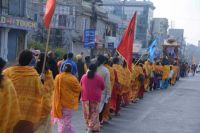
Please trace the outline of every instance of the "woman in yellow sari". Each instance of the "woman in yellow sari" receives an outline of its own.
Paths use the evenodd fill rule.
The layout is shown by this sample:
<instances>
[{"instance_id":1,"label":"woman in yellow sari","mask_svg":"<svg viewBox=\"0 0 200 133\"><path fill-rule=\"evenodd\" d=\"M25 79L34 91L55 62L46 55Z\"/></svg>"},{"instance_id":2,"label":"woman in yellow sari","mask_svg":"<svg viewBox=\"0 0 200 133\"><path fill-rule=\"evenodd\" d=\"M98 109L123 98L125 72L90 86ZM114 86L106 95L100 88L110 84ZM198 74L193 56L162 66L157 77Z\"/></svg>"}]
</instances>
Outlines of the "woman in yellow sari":
<instances>
[{"instance_id":1,"label":"woman in yellow sari","mask_svg":"<svg viewBox=\"0 0 200 133\"><path fill-rule=\"evenodd\" d=\"M54 88L54 81L52 73L48 66L48 57L47 57L44 74L45 74L42 80L44 87L43 92L42 107L42 111L40 123L37 125L39 126L36 133L46 132L50 133L51 127L50 118L50 114L52 106L52 96ZM39 56L39 60L36 65L36 69L39 75L42 75L42 71L44 60L45 53L41 53Z\"/></svg>"},{"instance_id":2,"label":"woman in yellow sari","mask_svg":"<svg viewBox=\"0 0 200 133\"><path fill-rule=\"evenodd\" d=\"M58 133L75 133L75 130L72 125L71 122L74 111L78 110L78 106L79 96L81 89L78 79L74 76L72 75L71 70L72 72L72 68L71 64L66 63L63 68L66 71L56 76L55 83L52 109L52 114L54 121L54 123L58 123Z\"/></svg>"},{"instance_id":3,"label":"woman in yellow sari","mask_svg":"<svg viewBox=\"0 0 200 133\"><path fill-rule=\"evenodd\" d=\"M38 123L41 118L42 104L42 100L43 96L42 92L43 86L41 81L39 75L35 69L29 65L33 57L32 52L28 50L25 50L20 53L19 60L19 65L8 68L4 70L4 74L9 78L10 78L13 83L17 93L17 95L19 102L21 115L20 120L17 124L14 129L14 133L33 133L34 131L34 125Z\"/></svg>"},{"instance_id":4,"label":"woman in yellow sari","mask_svg":"<svg viewBox=\"0 0 200 133\"><path fill-rule=\"evenodd\" d=\"M17 122L19 121L20 117L20 110L18 101L16 92L13 84L10 79L9 79L1 73L6 63L1 57L0 59L0 110L0 133L13 133L13 129Z\"/></svg>"}]
</instances>

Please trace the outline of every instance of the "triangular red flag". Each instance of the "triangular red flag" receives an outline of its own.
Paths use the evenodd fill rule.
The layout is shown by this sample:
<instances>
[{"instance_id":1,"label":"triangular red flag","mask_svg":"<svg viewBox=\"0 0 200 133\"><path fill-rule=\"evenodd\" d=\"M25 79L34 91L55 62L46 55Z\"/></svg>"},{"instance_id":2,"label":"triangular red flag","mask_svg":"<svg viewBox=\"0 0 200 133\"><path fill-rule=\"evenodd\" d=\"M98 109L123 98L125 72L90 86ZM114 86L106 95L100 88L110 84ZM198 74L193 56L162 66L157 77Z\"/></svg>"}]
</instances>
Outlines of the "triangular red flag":
<instances>
[{"instance_id":1,"label":"triangular red flag","mask_svg":"<svg viewBox=\"0 0 200 133\"><path fill-rule=\"evenodd\" d=\"M52 19L52 17L54 13L56 4L56 0L47 0L46 5L46 10L44 16L44 24L46 29L49 29L50 24Z\"/></svg>"},{"instance_id":2,"label":"triangular red flag","mask_svg":"<svg viewBox=\"0 0 200 133\"><path fill-rule=\"evenodd\" d=\"M135 32L136 19L137 13L136 11L129 24L129 25L125 31L122 38L120 43L118 47L117 46L117 51L125 60L128 66L128 68L132 73L132 59L133 47Z\"/></svg>"}]
</instances>

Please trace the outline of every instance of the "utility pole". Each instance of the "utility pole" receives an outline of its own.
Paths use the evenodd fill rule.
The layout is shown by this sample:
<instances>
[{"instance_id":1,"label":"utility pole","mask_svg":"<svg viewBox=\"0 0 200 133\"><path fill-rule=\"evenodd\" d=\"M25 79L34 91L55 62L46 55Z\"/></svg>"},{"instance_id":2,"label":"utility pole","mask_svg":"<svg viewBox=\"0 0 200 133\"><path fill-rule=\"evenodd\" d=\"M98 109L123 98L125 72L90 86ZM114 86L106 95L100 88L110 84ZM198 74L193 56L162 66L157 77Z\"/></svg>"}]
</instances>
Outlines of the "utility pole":
<instances>
[{"instance_id":1,"label":"utility pole","mask_svg":"<svg viewBox=\"0 0 200 133\"><path fill-rule=\"evenodd\" d=\"M91 2L92 6L92 10L90 20L91 21L90 24L90 29L96 29L97 21L97 17L96 6L95 8L96 4L96 0L92 0ZM94 49L96 48L91 48L90 53L91 58L95 57L94 56Z\"/></svg>"}]
</instances>

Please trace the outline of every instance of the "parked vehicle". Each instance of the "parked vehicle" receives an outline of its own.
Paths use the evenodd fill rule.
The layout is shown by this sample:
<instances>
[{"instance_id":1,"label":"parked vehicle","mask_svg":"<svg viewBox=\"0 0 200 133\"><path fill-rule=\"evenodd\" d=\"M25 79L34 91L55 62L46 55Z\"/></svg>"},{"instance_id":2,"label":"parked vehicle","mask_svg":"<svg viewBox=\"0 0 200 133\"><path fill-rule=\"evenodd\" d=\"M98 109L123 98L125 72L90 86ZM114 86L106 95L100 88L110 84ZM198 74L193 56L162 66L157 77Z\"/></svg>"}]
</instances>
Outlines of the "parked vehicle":
<instances>
[{"instance_id":1,"label":"parked vehicle","mask_svg":"<svg viewBox=\"0 0 200 133\"><path fill-rule=\"evenodd\" d=\"M200 71L200 64L198 64L196 71L196 73L199 73Z\"/></svg>"}]
</instances>

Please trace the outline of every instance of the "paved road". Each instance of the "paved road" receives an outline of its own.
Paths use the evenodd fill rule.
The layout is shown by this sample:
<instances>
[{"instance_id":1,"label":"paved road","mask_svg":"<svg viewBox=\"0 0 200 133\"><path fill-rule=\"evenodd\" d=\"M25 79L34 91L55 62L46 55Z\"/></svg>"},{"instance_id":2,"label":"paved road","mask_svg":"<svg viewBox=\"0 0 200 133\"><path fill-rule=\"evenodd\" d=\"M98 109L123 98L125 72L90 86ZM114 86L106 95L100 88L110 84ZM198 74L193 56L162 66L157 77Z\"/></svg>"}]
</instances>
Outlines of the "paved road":
<instances>
[{"instance_id":1,"label":"paved road","mask_svg":"<svg viewBox=\"0 0 200 133\"><path fill-rule=\"evenodd\" d=\"M150 93L146 93L144 99L135 104L131 104L128 108L123 108L121 112L121 117L114 117L112 121L107 125L103 127L102 133L200 133L200 76L198 75L195 77L193 77L182 79L174 86L166 90L158 90ZM81 113L81 110L75 114L73 122L77 130L77 133L85 133L85 128Z\"/></svg>"}]
</instances>

